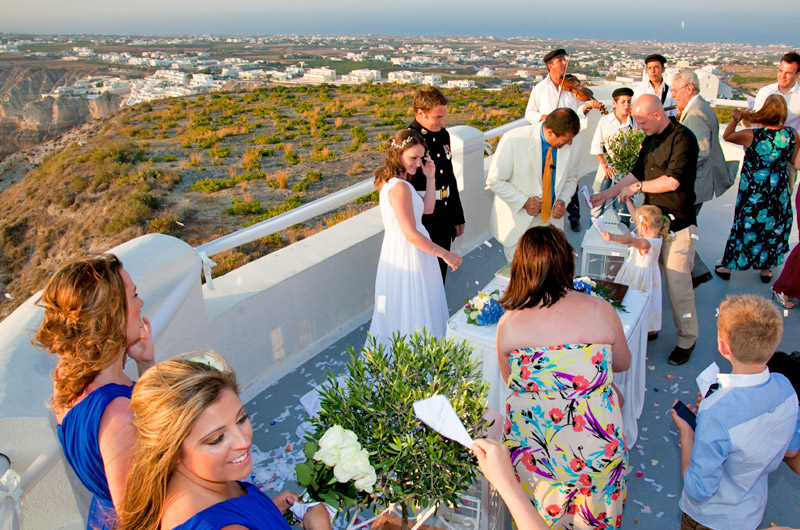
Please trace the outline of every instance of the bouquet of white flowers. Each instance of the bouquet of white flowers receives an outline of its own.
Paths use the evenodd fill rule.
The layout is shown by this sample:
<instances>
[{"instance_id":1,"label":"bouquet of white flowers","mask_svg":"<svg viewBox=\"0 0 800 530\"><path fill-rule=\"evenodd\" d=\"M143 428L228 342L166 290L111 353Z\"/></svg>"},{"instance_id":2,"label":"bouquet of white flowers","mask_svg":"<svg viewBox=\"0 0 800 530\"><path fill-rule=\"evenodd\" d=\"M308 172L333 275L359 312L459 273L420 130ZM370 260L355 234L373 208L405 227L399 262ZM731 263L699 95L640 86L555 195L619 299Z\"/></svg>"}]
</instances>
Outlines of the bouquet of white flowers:
<instances>
[{"instance_id":1,"label":"bouquet of white flowers","mask_svg":"<svg viewBox=\"0 0 800 530\"><path fill-rule=\"evenodd\" d=\"M369 452L361 447L354 432L343 428L337 424L327 430L317 443L312 440L305 444L304 451L307 461L295 467L298 485L307 489L303 499L324 502L336 509L349 508L357 505L364 496L373 492L373 487L377 479L375 470L369 461Z\"/></svg>"},{"instance_id":2,"label":"bouquet of white flowers","mask_svg":"<svg viewBox=\"0 0 800 530\"><path fill-rule=\"evenodd\" d=\"M474 297L466 299L465 312L467 316L467 323L482 326L496 324L504 312L502 307L497 303L501 296L499 290L495 289L492 293L479 292Z\"/></svg>"}]
</instances>

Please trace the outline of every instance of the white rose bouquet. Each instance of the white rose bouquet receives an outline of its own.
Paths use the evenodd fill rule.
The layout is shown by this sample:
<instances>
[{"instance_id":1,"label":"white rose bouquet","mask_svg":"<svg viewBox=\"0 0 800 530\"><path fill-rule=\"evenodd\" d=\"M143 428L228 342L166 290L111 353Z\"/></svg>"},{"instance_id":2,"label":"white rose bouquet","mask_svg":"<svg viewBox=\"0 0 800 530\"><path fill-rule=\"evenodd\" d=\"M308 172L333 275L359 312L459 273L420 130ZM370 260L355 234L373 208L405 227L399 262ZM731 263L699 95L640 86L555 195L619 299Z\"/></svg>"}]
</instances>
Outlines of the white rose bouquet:
<instances>
[{"instance_id":1,"label":"white rose bouquet","mask_svg":"<svg viewBox=\"0 0 800 530\"><path fill-rule=\"evenodd\" d=\"M317 443L311 440L304 445L304 453L308 461L295 466L298 485L307 489L304 496L307 500L322 501L338 510L356 506L366 494L371 494L377 478L375 470L369 461L369 452L361 447L354 432L343 428L339 425L334 425L327 430Z\"/></svg>"}]
</instances>

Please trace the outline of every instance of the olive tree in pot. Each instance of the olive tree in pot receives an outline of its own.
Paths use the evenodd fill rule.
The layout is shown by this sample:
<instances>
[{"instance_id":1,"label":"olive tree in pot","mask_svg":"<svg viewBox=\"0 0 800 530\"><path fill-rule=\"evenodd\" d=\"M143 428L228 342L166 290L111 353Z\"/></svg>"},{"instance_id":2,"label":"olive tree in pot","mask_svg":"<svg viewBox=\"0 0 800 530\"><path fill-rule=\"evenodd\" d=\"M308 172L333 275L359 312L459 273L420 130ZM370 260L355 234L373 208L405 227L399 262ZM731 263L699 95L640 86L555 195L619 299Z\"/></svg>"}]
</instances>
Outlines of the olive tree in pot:
<instances>
[{"instance_id":1,"label":"olive tree in pot","mask_svg":"<svg viewBox=\"0 0 800 530\"><path fill-rule=\"evenodd\" d=\"M354 431L362 448L370 453L369 459L376 471L377 480L370 493L359 492L357 501L359 505L377 508L392 505L400 506L402 530L407 530L409 509L418 514L420 509L444 502L455 508L460 494L471 486L475 478L475 462L469 450L426 427L414 415L412 403L440 394L447 397L471 436L481 436L489 426L483 417L489 385L483 381L480 362L472 358L472 349L467 343L435 338L426 333L418 332L409 337L395 335L389 348L377 346L373 338L369 338L359 355L351 348L346 382L341 386L334 374L329 374L328 382L321 396L321 411L312 421L316 428L309 441L315 443L333 424Z\"/></svg>"}]
</instances>

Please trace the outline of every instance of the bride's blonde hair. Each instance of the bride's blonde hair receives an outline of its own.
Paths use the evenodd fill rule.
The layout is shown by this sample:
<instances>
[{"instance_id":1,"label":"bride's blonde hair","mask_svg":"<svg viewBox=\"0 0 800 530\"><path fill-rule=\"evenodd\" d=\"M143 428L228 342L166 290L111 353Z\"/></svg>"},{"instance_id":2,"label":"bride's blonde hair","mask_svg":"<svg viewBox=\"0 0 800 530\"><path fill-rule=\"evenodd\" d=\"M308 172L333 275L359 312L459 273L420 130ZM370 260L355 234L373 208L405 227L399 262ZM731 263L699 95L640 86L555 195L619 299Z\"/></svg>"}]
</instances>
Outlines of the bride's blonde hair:
<instances>
[{"instance_id":1,"label":"bride's blonde hair","mask_svg":"<svg viewBox=\"0 0 800 530\"><path fill-rule=\"evenodd\" d=\"M146 371L135 385L131 399L130 408L134 415L133 421L138 433L135 446L134 459L127 477L122 503L118 511L118 530L158 530L165 506L167 487L170 478L176 466L181 446L203 411L217 400L225 388L239 393L235 375L223 357L211 352L190 352L157 364Z\"/></svg>"}]
</instances>

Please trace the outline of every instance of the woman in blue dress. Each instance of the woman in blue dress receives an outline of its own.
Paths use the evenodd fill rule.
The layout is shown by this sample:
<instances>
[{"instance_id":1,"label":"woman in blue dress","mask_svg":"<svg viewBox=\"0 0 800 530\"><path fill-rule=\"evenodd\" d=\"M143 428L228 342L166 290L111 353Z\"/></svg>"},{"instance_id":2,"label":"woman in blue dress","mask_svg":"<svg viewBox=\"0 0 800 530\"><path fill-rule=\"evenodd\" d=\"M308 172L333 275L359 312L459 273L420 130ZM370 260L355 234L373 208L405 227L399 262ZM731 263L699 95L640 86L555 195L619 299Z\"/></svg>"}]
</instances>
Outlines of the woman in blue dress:
<instances>
[{"instance_id":1,"label":"woman in blue dress","mask_svg":"<svg viewBox=\"0 0 800 530\"><path fill-rule=\"evenodd\" d=\"M769 283L772 278L771 269L781 264L789 249L788 241L792 226L791 191L788 184L787 164L796 162L799 142L797 132L785 125L787 110L785 99L774 93L767 98L762 108L755 112L733 112L731 121L723 133L723 140L743 146L745 151L733 223L721 263L714 270L724 280L730 279L731 270L759 269L762 282ZM756 127L736 131L736 126L743 119Z\"/></svg>"},{"instance_id":2,"label":"woman in blue dress","mask_svg":"<svg viewBox=\"0 0 800 530\"><path fill-rule=\"evenodd\" d=\"M138 433L135 454L119 513L119 530L151 530L290 529L282 515L299 497L288 491L271 500L252 484L241 481L250 475L252 468L251 456L252 428L239 396L235 375L222 357L212 353L197 353L167 360L147 371L136 384L130 401ZM330 530L330 518L323 504L308 509L303 521L305 530Z\"/></svg>"},{"instance_id":3,"label":"woman in blue dress","mask_svg":"<svg viewBox=\"0 0 800 530\"><path fill-rule=\"evenodd\" d=\"M58 362L53 374L54 385L52 406L58 424L57 431L66 458L83 484L93 495L87 525L88 529L112 529L116 516L115 507L120 501L129 464L132 458L135 433L128 405L133 383L123 371L127 357L136 360L140 374L153 364L153 347L149 321L141 316L143 302L138 296L133 281L116 256L105 254L78 259L61 267L50 279L39 302L44 309L44 318L33 342L58 356Z\"/></svg>"}]
</instances>

